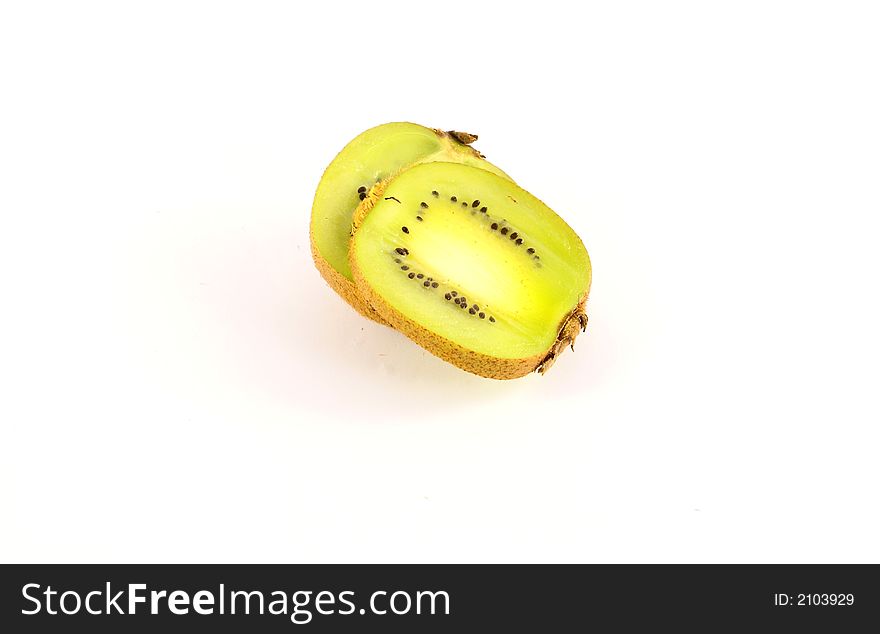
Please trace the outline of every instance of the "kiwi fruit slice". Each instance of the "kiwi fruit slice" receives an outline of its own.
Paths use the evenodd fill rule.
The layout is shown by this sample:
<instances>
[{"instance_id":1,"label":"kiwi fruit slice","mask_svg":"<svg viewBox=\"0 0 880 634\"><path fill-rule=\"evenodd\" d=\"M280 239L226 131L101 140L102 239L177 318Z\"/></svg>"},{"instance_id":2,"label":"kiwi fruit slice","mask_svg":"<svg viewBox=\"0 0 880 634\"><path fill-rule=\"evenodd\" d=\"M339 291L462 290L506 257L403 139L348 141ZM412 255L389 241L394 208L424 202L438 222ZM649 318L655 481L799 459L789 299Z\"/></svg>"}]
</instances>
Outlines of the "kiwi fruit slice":
<instances>
[{"instance_id":1,"label":"kiwi fruit slice","mask_svg":"<svg viewBox=\"0 0 880 634\"><path fill-rule=\"evenodd\" d=\"M378 321L383 321L360 295L354 285L348 254L353 212L366 197L368 190L377 184L390 178L405 168L422 162L439 161L460 163L483 168L508 179L502 171L487 161L470 145L477 139L476 135L459 132L446 132L411 123L389 123L369 129L357 136L340 152L326 169L318 186L313 203L310 227L310 241L312 254L317 268L328 284L344 299L363 315Z\"/></svg>"},{"instance_id":2,"label":"kiwi fruit slice","mask_svg":"<svg viewBox=\"0 0 880 634\"><path fill-rule=\"evenodd\" d=\"M382 319L437 356L469 372L496 379L516 378L537 370L543 373L587 325L585 305L591 282L591 268L588 254L580 238L560 217L538 199L509 180L492 173L463 164L433 162L413 166L392 179L371 188L356 212L350 248L350 265L357 288Z\"/></svg>"}]
</instances>

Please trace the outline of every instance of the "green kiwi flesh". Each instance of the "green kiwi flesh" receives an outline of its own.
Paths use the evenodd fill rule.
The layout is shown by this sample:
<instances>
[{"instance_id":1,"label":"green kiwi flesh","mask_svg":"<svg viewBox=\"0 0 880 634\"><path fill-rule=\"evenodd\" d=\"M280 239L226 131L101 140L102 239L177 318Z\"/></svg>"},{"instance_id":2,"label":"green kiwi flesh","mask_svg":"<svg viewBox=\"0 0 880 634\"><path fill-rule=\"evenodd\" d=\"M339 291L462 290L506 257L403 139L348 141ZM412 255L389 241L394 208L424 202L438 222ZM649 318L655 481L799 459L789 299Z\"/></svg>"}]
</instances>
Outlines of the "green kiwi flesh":
<instances>
[{"instance_id":1,"label":"green kiwi flesh","mask_svg":"<svg viewBox=\"0 0 880 634\"><path fill-rule=\"evenodd\" d=\"M462 163L485 169L506 177L504 173L486 160L470 144L477 137L465 133L445 132L410 123L388 123L370 129L357 136L342 150L327 168L317 188L312 209L310 232L312 253L317 267L326 281L350 303L367 316L376 318L369 307L363 306L354 287L349 263L348 250L352 227L352 215L371 187L414 164L431 161L444 161Z\"/></svg>"},{"instance_id":2,"label":"green kiwi flesh","mask_svg":"<svg viewBox=\"0 0 880 634\"><path fill-rule=\"evenodd\" d=\"M591 282L590 259L580 238L561 218L538 199L505 178L467 165L442 162L418 164L373 190L361 205L349 255L356 285L381 317L430 351L471 372L495 378L512 378L548 366L586 324L584 306Z\"/></svg>"}]
</instances>

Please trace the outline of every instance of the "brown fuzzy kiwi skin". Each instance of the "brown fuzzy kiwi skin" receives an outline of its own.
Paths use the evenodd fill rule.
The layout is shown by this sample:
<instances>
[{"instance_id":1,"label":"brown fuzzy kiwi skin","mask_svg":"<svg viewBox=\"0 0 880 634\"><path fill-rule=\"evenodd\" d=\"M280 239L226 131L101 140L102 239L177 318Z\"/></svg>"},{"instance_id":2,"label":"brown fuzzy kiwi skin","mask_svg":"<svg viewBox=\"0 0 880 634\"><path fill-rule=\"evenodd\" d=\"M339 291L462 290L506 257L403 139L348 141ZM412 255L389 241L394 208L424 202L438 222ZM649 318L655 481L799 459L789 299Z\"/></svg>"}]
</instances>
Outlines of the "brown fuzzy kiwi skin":
<instances>
[{"instance_id":1,"label":"brown fuzzy kiwi skin","mask_svg":"<svg viewBox=\"0 0 880 634\"><path fill-rule=\"evenodd\" d=\"M389 325L362 296L354 283L338 272L321 256L310 230L310 244L311 252L315 266L324 280L338 295L361 315L383 325Z\"/></svg>"},{"instance_id":2,"label":"brown fuzzy kiwi skin","mask_svg":"<svg viewBox=\"0 0 880 634\"><path fill-rule=\"evenodd\" d=\"M544 352L525 358L499 358L472 351L423 327L394 308L368 284L354 255L354 250L349 247L349 261L359 296L386 323L399 331L436 356L466 371L482 377L502 380L518 378L533 372L546 373L568 346L573 350L577 336L586 330L588 320L585 309L589 293L589 286L576 306L560 321L555 342ZM391 179L387 179L374 186L356 210L353 219L354 233L378 201Z\"/></svg>"}]
</instances>

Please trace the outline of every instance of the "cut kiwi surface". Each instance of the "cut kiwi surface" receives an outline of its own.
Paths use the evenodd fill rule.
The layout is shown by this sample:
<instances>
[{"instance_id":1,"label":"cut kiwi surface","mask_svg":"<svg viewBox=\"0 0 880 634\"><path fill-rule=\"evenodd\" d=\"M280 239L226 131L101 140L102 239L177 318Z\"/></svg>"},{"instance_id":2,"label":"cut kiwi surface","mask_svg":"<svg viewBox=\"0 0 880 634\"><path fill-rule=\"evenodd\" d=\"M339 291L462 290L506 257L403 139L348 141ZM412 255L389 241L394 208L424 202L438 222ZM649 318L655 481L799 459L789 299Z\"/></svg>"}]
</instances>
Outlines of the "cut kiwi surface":
<instances>
[{"instance_id":1,"label":"cut kiwi surface","mask_svg":"<svg viewBox=\"0 0 880 634\"><path fill-rule=\"evenodd\" d=\"M321 274L331 287L362 314L381 321L373 310L363 300L354 285L348 255L353 213L372 187L414 164L432 161L443 161L467 164L507 177L502 171L487 161L470 145L477 137L466 133L441 131L410 123L389 123L369 129L355 138L341 151L327 168L318 186L313 203L310 227L310 242L314 261Z\"/></svg>"},{"instance_id":2,"label":"cut kiwi surface","mask_svg":"<svg viewBox=\"0 0 880 634\"><path fill-rule=\"evenodd\" d=\"M470 372L493 378L515 378L537 369L544 371L587 324L584 308L591 281L590 260L581 240L563 220L538 199L505 178L463 164L434 162L413 166L385 184L372 188L358 209L350 251L351 270L360 292L384 320L436 355Z\"/></svg>"}]
</instances>

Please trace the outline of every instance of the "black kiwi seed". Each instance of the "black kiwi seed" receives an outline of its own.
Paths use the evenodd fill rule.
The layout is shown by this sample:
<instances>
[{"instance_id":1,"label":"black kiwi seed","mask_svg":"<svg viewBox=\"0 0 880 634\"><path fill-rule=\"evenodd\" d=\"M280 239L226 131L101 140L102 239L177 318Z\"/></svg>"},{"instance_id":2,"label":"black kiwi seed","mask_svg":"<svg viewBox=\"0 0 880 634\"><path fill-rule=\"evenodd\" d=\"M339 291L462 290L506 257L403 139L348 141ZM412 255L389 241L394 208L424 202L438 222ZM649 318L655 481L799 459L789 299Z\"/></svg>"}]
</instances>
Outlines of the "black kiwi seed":
<instances>
[{"instance_id":1,"label":"black kiwi seed","mask_svg":"<svg viewBox=\"0 0 880 634\"><path fill-rule=\"evenodd\" d=\"M424 278L424 274L420 273L418 273L417 276L418 279L422 279Z\"/></svg>"},{"instance_id":2,"label":"black kiwi seed","mask_svg":"<svg viewBox=\"0 0 880 634\"><path fill-rule=\"evenodd\" d=\"M429 281L433 281L433 278L429 276L430 277L425 278Z\"/></svg>"},{"instance_id":3,"label":"black kiwi seed","mask_svg":"<svg viewBox=\"0 0 880 634\"><path fill-rule=\"evenodd\" d=\"M451 298L452 297L450 293L446 293L444 296L446 300L450 300Z\"/></svg>"},{"instance_id":4,"label":"black kiwi seed","mask_svg":"<svg viewBox=\"0 0 880 634\"><path fill-rule=\"evenodd\" d=\"M420 216L416 216L416 220L419 221L423 221L423 218Z\"/></svg>"},{"instance_id":5,"label":"black kiwi seed","mask_svg":"<svg viewBox=\"0 0 880 634\"><path fill-rule=\"evenodd\" d=\"M473 306L475 310L479 311L479 306L475 304L473 305L475 306Z\"/></svg>"},{"instance_id":6,"label":"black kiwi seed","mask_svg":"<svg viewBox=\"0 0 880 634\"><path fill-rule=\"evenodd\" d=\"M479 312L479 317L480 319L484 319L485 317L485 313L483 312Z\"/></svg>"},{"instance_id":7,"label":"black kiwi seed","mask_svg":"<svg viewBox=\"0 0 880 634\"><path fill-rule=\"evenodd\" d=\"M439 193L435 190L430 193L435 197L438 197L439 195Z\"/></svg>"},{"instance_id":8,"label":"black kiwi seed","mask_svg":"<svg viewBox=\"0 0 880 634\"><path fill-rule=\"evenodd\" d=\"M395 263L400 264L401 262L402 261L398 258L395 258L394 261Z\"/></svg>"},{"instance_id":9,"label":"black kiwi seed","mask_svg":"<svg viewBox=\"0 0 880 634\"><path fill-rule=\"evenodd\" d=\"M527 251L528 254L533 254L535 251L535 249L533 248L528 248Z\"/></svg>"},{"instance_id":10,"label":"black kiwi seed","mask_svg":"<svg viewBox=\"0 0 880 634\"><path fill-rule=\"evenodd\" d=\"M433 288L437 288L439 286L438 282L431 282L432 289Z\"/></svg>"},{"instance_id":11,"label":"black kiwi seed","mask_svg":"<svg viewBox=\"0 0 880 634\"><path fill-rule=\"evenodd\" d=\"M480 212L485 213L487 212L487 206L486 208L485 206L480 208Z\"/></svg>"},{"instance_id":12,"label":"black kiwi seed","mask_svg":"<svg viewBox=\"0 0 880 634\"><path fill-rule=\"evenodd\" d=\"M401 229L404 233L408 234L409 233L409 229L405 226L404 225Z\"/></svg>"},{"instance_id":13,"label":"black kiwi seed","mask_svg":"<svg viewBox=\"0 0 880 634\"><path fill-rule=\"evenodd\" d=\"M456 304L460 304L461 300L460 298L455 298L454 303Z\"/></svg>"},{"instance_id":14,"label":"black kiwi seed","mask_svg":"<svg viewBox=\"0 0 880 634\"><path fill-rule=\"evenodd\" d=\"M466 208L467 207L467 203L466 202L462 202L461 205Z\"/></svg>"},{"instance_id":15,"label":"black kiwi seed","mask_svg":"<svg viewBox=\"0 0 880 634\"><path fill-rule=\"evenodd\" d=\"M364 200L366 198L366 194L364 193L360 193L359 195L359 199L362 200Z\"/></svg>"},{"instance_id":16,"label":"black kiwi seed","mask_svg":"<svg viewBox=\"0 0 880 634\"><path fill-rule=\"evenodd\" d=\"M493 230L497 230L498 228L498 224L496 223L492 223L491 228Z\"/></svg>"},{"instance_id":17,"label":"black kiwi seed","mask_svg":"<svg viewBox=\"0 0 880 634\"><path fill-rule=\"evenodd\" d=\"M401 266L401 270L403 270L405 271L409 269L409 267L410 266L405 265Z\"/></svg>"},{"instance_id":18,"label":"black kiwi seed","mask_svg":"<svg viewBox=\"0 0 880 634\"><path fill-rule=\"evenodd\" d=\"M460 302L460 307L463 308L467 308L468 305L467 304L463 299L461 303Z\"/></svg>"},{"instance_id":19,"label":"black kiwi seed","mask_svg":"<svg viewBox=\"0 0 880 634\"><path fill-rule=\"evenodd\" d=\"M408 275L409 280L410 279L413 279L415 276L416 275L412 272L411 271Z\"/></svg>"},{"instance_id":20,"label":"black kiwi seed","mask_svg":"<svg viewBox=\"0 0 880 634\"><path fill-rule=\"evenodd\" d=\"M489 321L494 323L495 321L494 317L490 316L489 319Z\"/></svg>"},{"instance_id":21,"label":"black kiwi seed","mask_svg":"<svg viewBox=\"0 0 880 634\"><path fill-rule=\"evenodd\" d=\"M427 203L423 202L420 203L421 208L425 208L424 209L428 208L428 207Z\"/></svg>"},{"instance_id":22,"label":"black kiwi seed","mask_svg":"<svg viewBox=\"0 0 880 634\"><path fill-rule=\"evenodd\" d=\"M521 245L523 242L522 238L517 238L515 242L516 245Z\"/></svg>"},{"instance_id":23,"label":"black kiwi seed","mask_svg":"<svg viewBox=\"0 0 880 634\"><path fill-rule=\"evenodd\" d=\"M516 232L514 232L510 234L510 239L515 239L518 237L518 233Z\"/></svg>"},{"instance_id":24,"label":"black kiwi seed","mask_svg":"<svg viewBox=\"0 0 880 634\"><path fill-rule=\"evenodd\" d=\"M504 227L501 230L502 235L506 235L508 233L509 229L510 228Z\"/></svg>"},{"instance_id":25,"label":"black kiwi seed","mask_svg":"<svg viewBox=\"0 0 880 634\"><path fill-rule=\"evenodd\" d=\"M469 313L472 315L476 314L477 311L473 308L475 307L471 307L469 310Z\"/></svg>"},{"instance_id":26,"label":"black kiwi seed","mask_svg":"<svg viewBox=\"0 0 880 634\"><path fill-rule=\"evenodd\" d=\"M358 193L362 193L366 192L366 187L362 186L357 189Z\"/></svg>"},{"instance_id":27,"label":"black kiwi seed","mask_svg":"<svg viewBox=\"0 0 880 634\"><path fill-rule=\"evenodd\" d=\"M466 302L467 301L466 297L462 296L461 299L462 302Z\"/></svg>"},{"instance_id":28,"label":"black kiwi seed","mask_svg":"<svg viewBox=\"0 0 880 634\"><path fill-rule=\"evenodd\" d=\"M397 249L396 247L396 252L400 255L408 255L408 251L407 249L398 247Z\"/></svg>"},{"instance_id":29,"label":"black kiwi seed","mask_svg":"<svg viewBox=\"0 0 880 634\"><path fill-rule=\"evenodd\" d=\"M480 203L480 201L479 200L475 200L472 204L472 207L477 208L475 207L479 207Z\"/></svg>"},{"instance_id":30,"label":"black kiwi seed","mask_svg":"<svg viewBox=\"0 0 880 634\"><path fill-rule=\"evenodd\" d=\"M455 297L458 295L457 291L452 291L451 294L454 298Z\"/></svg>"},{"instance_id":31,"label":"black kiwi seed","mask_svg":"<svg viewBox=\"0 0 880 634\"><path fill-rule=\"evenodd\" d=\"M426 281L423 284L424 287L430 287L431 283L432 282Z\"/></svg>"},{"instance_id":32,"label":"black kiwi seed","mask_svg":"<svg viewBox=\"0 0 880 634\"><path fill-rule=\"evenodd\" d=\"M455 196L453 196L449 199L453 202L457 202L457 197Z\"/></svg>"}]
</instances>

